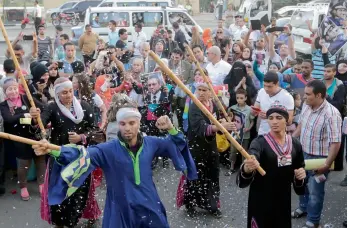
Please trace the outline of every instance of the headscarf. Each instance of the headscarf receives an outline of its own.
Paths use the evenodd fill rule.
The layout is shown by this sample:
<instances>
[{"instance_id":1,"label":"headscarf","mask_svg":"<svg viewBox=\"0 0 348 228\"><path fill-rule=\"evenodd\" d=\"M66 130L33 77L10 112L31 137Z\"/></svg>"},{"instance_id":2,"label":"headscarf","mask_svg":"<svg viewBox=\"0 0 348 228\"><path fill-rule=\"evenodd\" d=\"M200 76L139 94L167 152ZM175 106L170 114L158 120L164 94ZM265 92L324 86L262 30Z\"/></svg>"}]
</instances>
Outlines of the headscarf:
<instances>
[{"instance_id":1,"label":"headscarf","mask_svg":"<svg viewBox=\"0 0 348 228\"><path fill-rule=\"evenodd\" d=\"M22 102L20 94L18 94L18 97L12 99L6 98L7 103L9 107L9 109L12 115L14 114L14 110L17 106L18 107L22 106ZM5 94L8 87L13 86L19 86L18 82L13 78L6 78L3 85L3 90Z\"/></svg>"},{"instance_id":2,"label":"headscarf","mask_svg":"<svg viewBox=\"0 0 348 228\"><path fill-rule=\"evenodd\" d=\"M347 80L347 72L343 73L345 74L341 74L338 72L338 68L339 64L343 63L347 64L347 60L339 60L336 65L336 78L340 80L346 84Z\"/></svg>"},{"instance_id":3,"label":"headscarf","mask_svg":"<svg viewBox=\"0 0 348 228\"><path fill-rule=\"evenodd\" d=\"M203 42L207 49L213 46L213 43L211 35L212 32L210 28L206 28L208 29L204 29L202 36Z\"/></svg>"},{"instance_id":4,"label":"headscarf","mask_svg":"<svg viewBox=\"0 0 348 228\"><path fill-rule=\"evenodd\" d=\"M43 75L49 72L47 67L45 65L41 64L37 64L32 70L31 73L33 77L32 81L34 85L35 84L40 80Z\"/></svg>"},{"instance_id":5,"label":"headscarf","mask_svg":"<svg viewBox=\"0 0 348 228\"><path fill-rule=\"evenodd\" d=\"M75 96L73 96L73 103L72 107L75 114L75 117L72 113L71 110L69 110L63 105L59 99L59 98L58 94L67 88L72 89L73 87L72 83L69 79L65 78L60 78L56 80L54 87L55 97L55 101L59 108L62 113L76 124L78 124L82 121L84 117L84 113L81 105Z\"/></svg>"},{"instance_id":6,"label":"headscarf","mask_svg":"<svg viewBox=\"0 0 348 228\"><path fill-rule=\"evenodd\" d=\"M19 85L17 81L13 78L8 78L6 79L5 80L3 86L3 91L6 93L7 88L11 86L17 86Z\"/></svg>"}]
</instances>

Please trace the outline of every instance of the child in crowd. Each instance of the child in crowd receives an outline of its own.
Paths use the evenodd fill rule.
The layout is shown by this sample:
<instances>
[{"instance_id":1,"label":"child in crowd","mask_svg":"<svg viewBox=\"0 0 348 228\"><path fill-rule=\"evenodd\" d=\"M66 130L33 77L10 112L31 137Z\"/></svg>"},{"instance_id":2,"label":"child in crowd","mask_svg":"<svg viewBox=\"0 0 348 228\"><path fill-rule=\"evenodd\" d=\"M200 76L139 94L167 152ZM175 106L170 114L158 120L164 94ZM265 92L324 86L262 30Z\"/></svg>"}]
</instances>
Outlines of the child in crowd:
<instances>
[{"instance_id":1,"label":"child in crowd","mask_svg":"<svg viewBox=\"0 0 348 228\"><path fill-rule=\"evenodd\" d=\"M244 114L245 118L245 122L243 132L244 133L239 135L243 139L241 144L243 148L247 151L249 146L250 140L250 131L254 124L254 117L251 113L251 107L246 104L247 97L247 93L246 90L242 89L238 89L236 92L236 96L237 104L232 106L228 109L228 112L233 122L234 121L235 121L233 110L238 111ZM237 149L232 146L231 145L230 154L230 158L231 166L229 171L224 175L229 176L233 173L237 171L235 165L237 156Z\"/></svg>"},{"instance_id":2,"label":"child in crowd","mask_svg":"<svg viewBox=\"0 0 348 228\"><path fill-rule=\"evenodd\" d=\"M294 117L291 125L287 127L287 130L289 134L291 134L296 130L298 123L301 112L302 102L300 94L296 92L290 92L293 97L294 101L294 106L295 104L294 111Z\"/></svg>"}]
</instances>

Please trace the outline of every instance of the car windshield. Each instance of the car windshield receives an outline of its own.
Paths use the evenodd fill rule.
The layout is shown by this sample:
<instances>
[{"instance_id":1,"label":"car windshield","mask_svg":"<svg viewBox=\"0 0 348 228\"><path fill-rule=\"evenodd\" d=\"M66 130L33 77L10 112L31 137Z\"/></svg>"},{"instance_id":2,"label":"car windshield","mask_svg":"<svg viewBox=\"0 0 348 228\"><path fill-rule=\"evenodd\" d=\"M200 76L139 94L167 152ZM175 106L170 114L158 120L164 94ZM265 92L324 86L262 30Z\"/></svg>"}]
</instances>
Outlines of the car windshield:
<instances>
[{"instance_id":1,"label":"car windshield","mask_svg":"<svg viewBox=\"0 0 348 228\"><path fill-rule=\"evenodd\" d=\"M117 6L122 7L141 6L168 6L168 3L166 2L117 2Z\"/></svg>"},{"instance_id":2,"label":"car windshield","mask_svg":"<svg viewBox=\"0 0 348 228\"><path fill-rule=\"evenodd\" d=\"M117 27L128 27L129 25L129 16L128 12L107 12L103 13L92 13L90 17L90 23L93 28L107 28L109 24L110 20L112 20L116 21L117 25Z\"/></svg>"},{"instance_id":3,"label":"car windshield","mask_svg":"<svg viewBox=\"0 0 348 228\"><path fill-rule=\"evenodd\" d=\"M61 8L61 9L65 9L72 8L78 3L75 2L71 2L64 4Z\"/></svg>"},{"instance_id":4,"label":"car windshield","mask_svg":"<svg viewBox=\"0 0 348 228\"><path fill-rule=\"evenodd\" d=\"M298 10L296 11L295 11L291 19L291 21L290 23L294 29L295 28L308 29L308 27L306 21L310 21L310 23L312 23L314 15L314 11L312 10L305 10L307 11L302 10Z\"/></svg>"}]
</instances>

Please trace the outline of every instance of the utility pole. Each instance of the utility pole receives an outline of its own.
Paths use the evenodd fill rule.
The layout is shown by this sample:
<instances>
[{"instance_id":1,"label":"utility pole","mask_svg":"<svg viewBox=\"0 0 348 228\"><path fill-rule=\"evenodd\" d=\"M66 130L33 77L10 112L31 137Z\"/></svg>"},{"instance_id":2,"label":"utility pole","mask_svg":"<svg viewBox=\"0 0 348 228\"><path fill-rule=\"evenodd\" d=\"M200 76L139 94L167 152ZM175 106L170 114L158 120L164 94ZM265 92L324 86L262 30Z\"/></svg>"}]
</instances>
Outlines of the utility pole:
<instances>
[{"instance_id":1,"label":"utility pole","mask_svg":"<svg viewBox=\"0 0 348 228\"><path fill-rule=\"evenodd\" d=\"M223 10L223 0L219 0L217 1L218 7L218 20L222 20Z\"/></svg>"}]
</instances>

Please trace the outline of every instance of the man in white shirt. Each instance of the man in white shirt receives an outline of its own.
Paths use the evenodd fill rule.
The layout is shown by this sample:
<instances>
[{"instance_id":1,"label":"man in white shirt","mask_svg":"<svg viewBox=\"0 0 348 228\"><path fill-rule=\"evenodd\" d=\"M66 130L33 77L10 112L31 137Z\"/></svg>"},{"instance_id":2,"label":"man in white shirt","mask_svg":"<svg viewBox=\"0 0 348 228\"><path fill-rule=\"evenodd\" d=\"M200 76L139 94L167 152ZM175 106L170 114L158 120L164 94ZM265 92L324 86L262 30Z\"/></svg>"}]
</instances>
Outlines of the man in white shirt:
<instances>
[{"instance_id":1,"label":"man in white shirt","mask_svg":"<svg viewBox=\"0 0 348 228\"><path fill-rule=\"evenodd\" d=\"M248 28L245 25L244 21L241 16L236 16L235 19L235 24L231 24L229 28L231 34L234 41L238 41L241 40L242 33L246 33L248 32Z\"/></svg>"},{"instance_id":2,"label":"man in white shirt","mask_svg":"<svg viewBox=\"0 0 348 228\"><path fill-rule=\"evenodd\" d=\"M209 63L206 68L206 69L210 78L212 82L212 85L215 86L223 85L223 82L226 76L230 71L232 67L231 65L221 59L221 51L219 47L215 46L214 46L209 49L207 53Z\"/></svg>"},{"instance_id":3,"label":"man in white shirt","mask_svg":"<svg viewBox=\"0 0 348 228\"><path fill-rule=\"evenodd\" d=\"M41 23L42 19L42 11L40 6L39 5L37 0L34 3L35 8L34 15L35 20L34 21L36 32L37 36L38 34L38 29L39 31L38 27Z\"/></svg>"},{"instance_id":4,"label":"man in white shirt","mask_svg":"<svg viewBox=\"0 0 348 228\"><path fill-rule=\"evenodd\" d=\"M288 109L289 117L288 125L292 122L294 110L294 100L292 96L286 90L282 89L279 85L279 79L277 73L269 71L265 74L264 81L264 87L258 93L256 101L254 106L262 111L258 112L252 111L253 115L258 115L261 120L260 125L258 131L258 135L262 135L266 134L270 131L270 127L267 121L266 113L270 106L276 103L284 106Z\"/></svg>"},{"instance_id":5,"label":"man in white shirt","mask_svg":"<svg viewBox=\"0 0 348 228\"><path fill-rule=\"evenodd\" d=\"M134 56L138 57L141 56L141 44L147 41L147 39L146 35L142 30L142 25L141 23L134 25L135 31L136 32L133 38Z\"/></svg>"}]
</instances>

